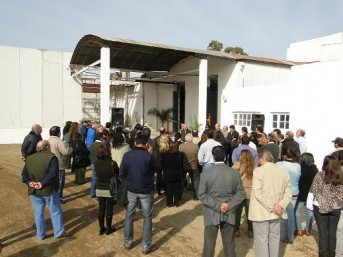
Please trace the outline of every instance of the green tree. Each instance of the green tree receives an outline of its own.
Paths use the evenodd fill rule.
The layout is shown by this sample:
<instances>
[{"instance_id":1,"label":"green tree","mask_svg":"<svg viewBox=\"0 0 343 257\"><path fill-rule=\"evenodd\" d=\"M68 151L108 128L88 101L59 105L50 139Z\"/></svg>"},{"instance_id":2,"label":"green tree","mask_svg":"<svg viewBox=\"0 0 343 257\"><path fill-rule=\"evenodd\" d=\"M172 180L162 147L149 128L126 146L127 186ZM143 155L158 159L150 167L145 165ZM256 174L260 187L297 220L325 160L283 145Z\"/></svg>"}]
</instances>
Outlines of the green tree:
<instances>
[{"instance_id":1,"label":"green tree","mask_svg":"<svg viewBox=\"0 0 343 257\"><path fill-rule=\"evenodd\" d=\"M224 50L224 52L229 53L235 54L248 55L248 54L244 52L243 48L239 47L226 47Z\"/></svg>"},{"instance_id":2,"label":"green tree","mask_svg":"<svg viewBox=\"0 0 343 257\"><path fill-rule=\"evenodd\" d=\"M216 40L212 40L209 44L207 48L209 50L218 51L222 51L223 47L223 44L220 42Z\"/></svg>"},{"instance_id":3,"label":"green tree","mask_svg":"<svg viewBox=\"0 0 343 257\"><path fill-rule=\"evenodd\" d=\"M147 114L149 115L153 115L160 119L162 126L164 126L164 122L167 121L168 115L170 115L173 111L173 109L172 108L168 108L159 110L158 108L153 108L149 110L148 110Z\"/></svg>"}]
</instances>

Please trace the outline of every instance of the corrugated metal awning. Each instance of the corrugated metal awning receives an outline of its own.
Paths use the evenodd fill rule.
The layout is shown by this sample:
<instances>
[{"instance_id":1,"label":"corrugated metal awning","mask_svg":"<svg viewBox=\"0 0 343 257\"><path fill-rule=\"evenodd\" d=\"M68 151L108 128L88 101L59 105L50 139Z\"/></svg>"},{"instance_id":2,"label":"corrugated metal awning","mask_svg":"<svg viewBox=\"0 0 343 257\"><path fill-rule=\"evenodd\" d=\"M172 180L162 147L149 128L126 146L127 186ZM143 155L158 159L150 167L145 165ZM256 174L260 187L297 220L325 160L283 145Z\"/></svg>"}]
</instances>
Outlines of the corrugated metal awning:
<instances>
[{"instance_id":1,"label":"corrugated metal awning","mask_svg":"<svg viewBox=\"0 0 343 257\"><path fill-rule=\"evenodd\" d=\"M100 59L100 50L102 47L106 47L110 48L110 64L111 68L117 68L122 70L148 72L149 71L168 71L181 60L189 57L206 58L211 57L228 59L229 60L251 62L258 62L284 66L291 66L296 63L286 61L257 57L206 50L191 49L154 43L115 38L102 37L94 35L85 35L78 43L75 49L70 63L72 68L78 66L86 66L92 64Z\"/></svg>"}]
</instances>

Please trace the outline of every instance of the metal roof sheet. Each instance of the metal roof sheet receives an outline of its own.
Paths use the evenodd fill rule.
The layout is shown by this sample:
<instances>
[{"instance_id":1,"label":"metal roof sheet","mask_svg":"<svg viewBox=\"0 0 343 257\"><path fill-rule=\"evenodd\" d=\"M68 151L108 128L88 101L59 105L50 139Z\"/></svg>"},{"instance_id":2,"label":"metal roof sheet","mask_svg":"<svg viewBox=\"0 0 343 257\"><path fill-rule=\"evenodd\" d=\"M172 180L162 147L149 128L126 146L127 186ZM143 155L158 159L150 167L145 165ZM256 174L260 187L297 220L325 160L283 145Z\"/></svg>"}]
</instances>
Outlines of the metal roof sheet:
<instances>
[{"instance_id":1,"label":"metal roof sheet","mask_svg":"<svg viewBox=\"0 0 343 257\"><path fill-rule=\"evenodd\" d=\"M274 65L289 66L295 65L296 63L287 61L243 55L227 53L216 51L186 48L161 44L125 39L106 37L102 37L94 35L86 35L80 39L73 53L70 64L75 66L79 65L86 66L92 64L100 59L100 51L101 47L106 47L110 48L110 65L112 68L116 68L124 70L148 72L149 71L169 71L176 64L183 59L189 57L207 58L210 57L221 58L229 60L251 62L266 63Z\"/></svg>"}]
</instances>

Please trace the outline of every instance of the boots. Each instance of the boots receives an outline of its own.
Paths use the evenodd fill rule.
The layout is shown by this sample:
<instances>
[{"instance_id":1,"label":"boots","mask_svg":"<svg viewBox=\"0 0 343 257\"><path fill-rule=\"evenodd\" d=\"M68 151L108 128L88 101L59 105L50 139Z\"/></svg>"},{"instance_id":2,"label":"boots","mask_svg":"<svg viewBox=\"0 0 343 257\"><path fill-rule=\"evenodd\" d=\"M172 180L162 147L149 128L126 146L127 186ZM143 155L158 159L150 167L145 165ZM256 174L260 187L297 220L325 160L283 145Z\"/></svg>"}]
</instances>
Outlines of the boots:
<instances>
[{"instance_id":1,"label":"boots","mask_svg":"<svg viewBox=\"0 0 343 257\"><path fill-rule=\"evenodd\" d=\"M116 231L116 229L114 228L112 228L112 216L110 217L106 217L106 235L112 234L111 233Z\"/></svg>"},{"instance_id":2,"label":"boots","mask_svg":"<svg viewBox=\"0 0 343 257\"><path fill-rule=\"evenodd\" d=\"M99 235L103 235L104 234L106 230L104 224L104 216L100 217L98 217L99 227L100 227L99 234Z\"/></svg>"}]
</instances>

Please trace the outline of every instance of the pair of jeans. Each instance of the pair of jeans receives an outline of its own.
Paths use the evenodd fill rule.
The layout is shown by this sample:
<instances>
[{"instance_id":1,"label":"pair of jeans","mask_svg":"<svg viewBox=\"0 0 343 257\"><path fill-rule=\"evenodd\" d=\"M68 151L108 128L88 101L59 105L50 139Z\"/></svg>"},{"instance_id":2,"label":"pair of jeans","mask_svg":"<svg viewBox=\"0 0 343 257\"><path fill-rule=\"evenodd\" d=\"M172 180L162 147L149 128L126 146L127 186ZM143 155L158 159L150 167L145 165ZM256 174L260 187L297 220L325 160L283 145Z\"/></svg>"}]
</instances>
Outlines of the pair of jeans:
<instances>
[{"instance_id":1,"label":"pair of jeans","mask_svg":"<svg viewBox=\"0 0 343 257\"><path fill-rule=\"evenodd\" d=\"M96 195L96 184L97 180L96 173L95 169L94 164L91 164L92 171L91 184L90 195L91 197L95 197Z\"/></svg>"},{"instance_id":2,"label":"pair of jeans","mask_svg":"<svg viewBox=\"0 0 343 257\"><path fill-rule=\"evenodd\" d=\"M202 172L205 172L211 169L214 165L214 163L204 163L202 166Z\"/></svg>"},{"instance_id":3,"label":"pair of jeans","mask_svg":"<svg viewBox=\"0 0 343 257\"><path fill-rule=\"evenodd\" d=\"M315 219L317 224L319 236L319 253L321 254L325 254L328 252L334 253L336 249L336 234L337 228L341 213L341 209L333 209L333 211L325 214L319 212L319 207L315 205L313 205L313 210Z\"/></svg>"},{"instance_id":4,"label":"pair of jeans","mask_svg":"<svg viewBox=\"0 0 343 257\"><path fill-rule=\"evenodd\" d=\"M236 213L235 218L236 216L236 221L235 230L239 230L240 226L241 217L242 213L243 207L245 208L245 213L247 221L248 231L253 231L253 229L252 220L251 222L248 218L249 210L250 199L244 199L242 203L238 205L237 210L236 208Z\"/></svg>"},{"instance_id":5,"label":"pair of jeans","mask_svg":"<svg viewBox=\"0 0 343 257\"><path fill-rule=\"evenodd\" d=\"M59 192L59 198L62 199L63 199L63 192L65 184L65 169L61 170L59 170L59 189L58 194Z\"/></svg>"},{"instance_id":6,"label":"pair of jeans","mask_svg":"<svg viewBox=\"0 0 343 257\"><path fill-rule=\"evenodd\" d=\"M51 195L45 196L30 195L31 203L34 210L34 214L35 222L37 230L37 238L41 240L45 239L46 233L46 229L44 217L44 211L46 204L49 210L54 233L54 237L56 238L60 236L64 233L64 227L62 219L62 212L59 194L56 190Z\"/></svg>"},{"instance_id":7,"label":"pair of jeans","mask_svg":"<svg viewBox=\"0 0 343 257\"><path fill-rule=\"evenodd\" d=\"M311 232L312 230L312 222L313 220L312 211L307 208L306 206L306 202L301 202L297 201L295 207L295 215L296 227L298 231L302 230L301 214L301 210L304 209L305 209L306 221L305 231Z\"/></svg>"},{"instance_id":8,"label":"pair of jeans","mask_svg":"<svg viewBox=\"0 0 343 257\"><path fill-rule=\"evenodd\" d=\"M126 207L126 213L124 233L124 243L126 247L132 246L134 233L133 228L133 224L135 217L136 209L140 201L142 210L143 222L143 236L142 243L144 251L150 250L152 245L152 215L154 206L154 202L153 191L147 194L134 193L127 190L128 205Z\"/></svg>"},{"instance_id":9,"label":"pair of jeans","mask_svg":"<svg viewBox=\"0 0 343 257\"><path fill-rule=\"evenodd\" d=\"M294 212L295 204L297 200L297 197L292 197L292 198L291 202L287 205L286 210L287 216L287 220L283 219L280 219L281 224L280 225L280 241L284 240L285 238L288 242L292 243L294 240L295 220L295 216ZM286 237L284 234L284 226L286 223Z\"/></svg>"}]
</instances>

